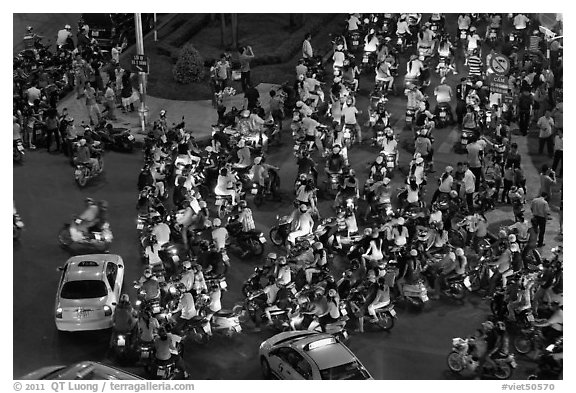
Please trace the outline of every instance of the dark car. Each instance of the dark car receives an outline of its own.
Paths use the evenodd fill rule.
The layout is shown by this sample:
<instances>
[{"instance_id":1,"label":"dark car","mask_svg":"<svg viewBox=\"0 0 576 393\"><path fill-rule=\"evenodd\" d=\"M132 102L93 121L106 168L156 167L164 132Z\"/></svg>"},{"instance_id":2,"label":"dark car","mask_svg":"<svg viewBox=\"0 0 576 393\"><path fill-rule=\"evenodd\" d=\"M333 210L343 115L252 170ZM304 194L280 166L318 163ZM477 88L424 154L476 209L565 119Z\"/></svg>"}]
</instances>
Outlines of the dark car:
<instances>
[{"instance_id":1,"label":"dark car","mask_svg":"<svg viewBox=\"0 0 576 393\"><path fill-rule=\"evenodd\" d=\"M134 14L130 13L106 14L91 13L87 14L82 14L82 18L89 27L89 35L96 40L101 48L109 49L117 42L127 46L136 42ZM141 14L143 30L144 35L154 27L154 18L153 14Z\"/></svg>"}]
</instances>

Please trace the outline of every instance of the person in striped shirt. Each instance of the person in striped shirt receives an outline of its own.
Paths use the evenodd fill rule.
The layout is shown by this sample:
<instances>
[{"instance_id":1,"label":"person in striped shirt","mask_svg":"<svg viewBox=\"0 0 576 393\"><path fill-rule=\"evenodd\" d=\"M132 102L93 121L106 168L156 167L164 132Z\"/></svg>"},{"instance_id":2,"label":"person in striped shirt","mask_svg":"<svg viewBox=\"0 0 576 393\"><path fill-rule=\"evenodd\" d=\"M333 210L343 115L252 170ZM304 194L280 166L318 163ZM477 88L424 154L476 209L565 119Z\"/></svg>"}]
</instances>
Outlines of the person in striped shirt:
<instances>
[{"instance_id":1,"label":"person in striped shirt","mask_svg":"<svg viewBox=\"0 0 576 393\"><path fill-rule=\"evenodd\" d=\"M482 75L482 70L483 66L482 61L478 53L478 50L474 50L467 60L466 63L469 69L469 76L475 76L480 78Z\"/></svg>"}]
</instances>

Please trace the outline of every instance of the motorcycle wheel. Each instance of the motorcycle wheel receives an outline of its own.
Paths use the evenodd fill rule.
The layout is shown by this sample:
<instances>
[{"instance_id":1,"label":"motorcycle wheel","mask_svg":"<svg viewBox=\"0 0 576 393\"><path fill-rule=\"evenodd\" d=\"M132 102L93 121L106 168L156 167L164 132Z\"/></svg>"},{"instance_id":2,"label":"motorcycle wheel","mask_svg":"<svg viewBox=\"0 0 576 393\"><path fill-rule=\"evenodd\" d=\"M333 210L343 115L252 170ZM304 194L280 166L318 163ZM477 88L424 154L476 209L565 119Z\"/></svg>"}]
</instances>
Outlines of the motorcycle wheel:
<instances>
[{"instance_id":1,"label":"motorcycle wheel","mask_svg":"<svg viewBox=\"0 0 576 393\"><path fill-rule=\"evenodd\" d=\"M377 324L382 330L386 331L391 330L394 326L394 318L390 315L387 313L383 313L379 315L379 320Z\"/></svg>"},{"instance_id":2,"label":"motorcycle wheel","mask_svg":"<svg viewBox=\"0 0 576 393\"><path fill-rule=\"evenodd\" d=\"M259 240L255 239L251 239L247 242L250 244L250 249L251 251L254 256L259 256L263 254L264 250L264 246Z\"/></svg>"},{"instance_id":3,"label":"motorcycle wheel","mask_svg":"<svg viewBox=\"0 0 576 393\"><path fill-rule=\"evenodd\" d=\"M263 204L264 200L261 194L259 193L254 196L254 204L258 207L259 207Z\"/></svg>"},{"instance_id":4,"label":"motorcycle wheel","mask_svg":"<svg viewBox=\"0 0 576 393\"><path fill-rule=\"evenodd\" d=\"M261 364L262 374L265 380L266 379L270 379L271 377L271 372L269 364L267 360L263 357L262 357L260 362Z\"/></svg>"},{"instance_id":5,"label":"motorcycle wheel","mask_svg":"<svg viewBox=\"0 0 576 393\"><path fill-rule=\"evenodd\" d=\"M464 364L462 363L461 356L456 352L451 352L447 357L447 363L448 367L452 372L459 373L464 369Z\"/></svg>"},{"instance_id":6,"label":"motorcycle wheel","mask_svg":"<svg viewBox=\"0 0 576 393\"><path fill-rule=\"evenodd\" d=\"M75 179L79 187L85 187L88 179L84 170L83 168L80 173Z\"/></svg>"},{"instance_id":7,"label":"motorcycle wheel","mask_svg":"<svg viewBox=\"0 0 576 393\"><path fill-rule=\"evenodd\" d=\"M70 234L68 227L61 229L58 235L58 240L60 244L60 246L65 248L70 246L72 244L72 240Z\"/></svg>"},{"instance_id":8,"label":"motorcycle wheel","mask_svg":"<svg viewBox=\"0 0 576 393\"><path fill-rule=\"evenodd\" d=\"M494 371L494 375L496 379L503 380L508 379L511 377L512 373L512 369L508 364L504 363L498 366Z\"/></svg>"},{"instance_id":9,"label":"motorcycle wheel","mask_svg":"<svg viewBox=\"0 0 576 393\"><path fill-rule=\"evenodd\" d=\"M217 211L219 219L224 219L226 215L226 205L222 204L223 205L218 206L218 211Z\"/></svg>"},{"instance_id":10,"label":"motorcycle wheel","mask_svg":"<svg viewBox=\"0 0 576 393\"><path fill-rule=\"evenodd\" d=\"M273 244L279 247L283 245L285 241L283 237L280 234L279 229L278 227L274 227L270 230L269 237Z\"/></svg>"},{"instance_id":11,"label":"motorcycle wheel","mask_svg":"<svg viewBox=\"0 0 576 393\"><path fill-rule=\"evenodd\" d=\"M527 335L523 334L516 336L513 341L513 344L515 349L518 353L523 355L527 354L531 351L532 347L532 343L531 339Z\"/></svg>"},{"instance_id":12,"label":"motorcycle wheel","mask_svg":"<svg viewBox=\"0 0 576 393\"><path fill-rule=\"evenodd\" d=\"M456 299L457 300L462 300L465 298L466 294L466 290L464 286L461 282L455 282L457 283L452 283L449 288L450 293L452 298Z\"/></svg>"}]
</instances>

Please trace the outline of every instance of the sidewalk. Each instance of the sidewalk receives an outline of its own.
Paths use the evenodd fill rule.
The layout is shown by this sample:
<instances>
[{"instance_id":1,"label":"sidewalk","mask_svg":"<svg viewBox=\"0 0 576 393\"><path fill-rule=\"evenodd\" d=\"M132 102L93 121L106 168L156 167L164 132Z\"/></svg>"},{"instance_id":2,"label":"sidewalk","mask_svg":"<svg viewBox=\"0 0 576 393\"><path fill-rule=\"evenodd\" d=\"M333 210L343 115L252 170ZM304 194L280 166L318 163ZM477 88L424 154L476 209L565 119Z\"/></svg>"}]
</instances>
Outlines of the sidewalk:
<instances>
[{"instance_id":1,"label":"sidewalk","mask_svg":"<svg viewBox=\"0 0 576 393\"><path fill-rule=\"evenodd\" d=\"M163 109L167 111L168 125L180 123L183 115L186 125L186 129L192 132L197 141L211 138L211 126L217 123L218 117L216 111L212 106L211 100L189 101L177 101L147 96L147 105L149 112L149 128L154 120L159 118L159 112ZM57 108L60 113L63 108L67 108L69 113L74 119L74 124L78 127L83 121L89 125L89 117L84 98L77 99L73 92L59 102ZM117 120L110 122L116 127L128 128L135 137L138 144L143 144L145 135L142 131L138 111L123 114L121 108L117 108L115 114ZM264 109L268 108L270 98L269 93L270 89L277 87L277 85L262 83L256 87L260 94L260 103ZM239 93L232 97L227 97L224 103L228 111L233 107L242 108L244 104L244 93ZM138 101L134 105L136 109L141 105ZM77 129L79 134L83 133L83 129Z\"/></svg>"}]
</instances>

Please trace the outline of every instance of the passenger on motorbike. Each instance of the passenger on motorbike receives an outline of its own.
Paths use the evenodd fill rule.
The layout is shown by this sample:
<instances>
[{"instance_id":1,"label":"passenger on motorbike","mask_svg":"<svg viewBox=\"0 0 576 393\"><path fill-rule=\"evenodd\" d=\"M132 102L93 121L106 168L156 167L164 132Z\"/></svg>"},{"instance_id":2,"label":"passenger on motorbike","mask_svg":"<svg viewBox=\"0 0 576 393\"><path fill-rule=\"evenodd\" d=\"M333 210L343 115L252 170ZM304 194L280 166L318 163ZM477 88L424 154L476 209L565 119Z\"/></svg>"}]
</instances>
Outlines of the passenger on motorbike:
<instances>
[{"instance_id":1,"label":"passenger on motorbike","mask_svg":"<svg viewBox=\"0 0 576 393\"><path fill-rule=\"evenodd\" d=\"M390 287L387 285L384 277L378 277L376 284L375 292L373 296L368 296L366 304L367 304L367 310L368 314L372 317L372 322L377 324L378 318L376 314L376 310L384 307L390 304Z\"/></svg>"},{"instance_id":2,"label":"passenger on motorbike","mask_svg":"<svg viewBox=\"0 0 576 393\"><path fill-rule=\"evenodd\" d=\"M92 172L95 172L99 170L99 163L98 159L92 157L92 155L97 154L101 152L101 150L88 145L85 138L80 139L76 157L77 162L81 164L87 164Z\"/></svg>"},{"instance_id":3,"label":"passenger on motorbike","mask_svg":"<svg viewBox=\"0 0 576 393\"><path fill-rule=\"evenodd\" d=\"M354 176L349 176L345 178L343 186L336 195L335 200L333 206L334 209L338 209L348 198L352 198L355 206L359 197L359 190L358 183ZM343 207L346 208L346 206Z\"/></svg>"},{"instance_id":4,"label":"passenger on motorbike","mask_svg":"<svg viewBox=\"0 0 576 393\"><path fill-rule=\"evenodd\" d=\"M435 273L434 288L434 295L430 296L430 298L435 299L439 299L440 290L446 286L448 278L455 275L460 275L465 273L465 263L463 266L458 263L456 253L451 251L444 256L442 260L431 265L430 266Z\"/></svg>"},{"instance_id":5,"label":"passenger on motorbike","mask_svg":"<svg viewBox=\"0 0 576 393\"><path fill-rule=\"evenodd\" d=\"M352 63L347 63L345 60L342 75L342 80L345 86L348 85L352 87L352 91L357 91L359 82L357 76L360 72L357 66Z\"/></svg>"},{"instance_id":6,"label":"passenger on motorbike","mask_svg":"<svg viewBox=\"0 0 576 393\"><path fill-rule=\"evenodd\" d=\"M287 238L288 242L286 246L287 247L287 251L289 254L291 246L295 244L295 242L298 237L307 235L312 233L314 224L314 221L308 211L307 205L303 204L299 206L300 213L296 221L293 225L294 231L290 232Z\"/></svg>"},{"instance_id":7,"label":"passenger on motorbike","mask_svg":"<svg viewBox=\"0 0 576 393\"><path fill-rule=\"evenodd\" d=\"M208 288L207 287L206 281L204 277L203 269L202 265L196 263L193 265L194 279L192 286L191 291L196 297L202 293L206 293Z\"/></svg>"},{"instance_id":8,"label":"passenger on motorbike","mask_svg":"<svg viewBox=\"0 0 576 393\"><path fill-rule=\"evenodd\" d=\"M423 62L419 59L417 55L411 55L409 61L407 62L407 66L406 71L405 80L413 83L418 82L423 71L425 66L424 66Z\"/></svg>"},{"instance_id":9,"label":"passenger on motorbike","mask_svg":"<svg viewBox=\"0 0 576 393\"><path fill-rule=\"evenodd\" d=\"M519 281L517 296L516 300L511 301L507 304L508 314L508 320L512 321L516 321L516 314L519 314L524 311L529 310L532 308L531 298L532 294L533 281L523 277Z\"/></svg>"},{"instance_id":10,"label":"passenger on motorbike","mask_svg":"<svg viewBox=\"0 0 576 393\"><path fill-rule=\"evenodd\" d=\"M144 300L147 301L160 298L160 288L158 280L152 273L152 267L147 267L144 271L143 275L138 281L140 285L140 290L144 292Z\"/></svg>"},{"instance_id":11,"label":"passenger on motorbike","mask_svg":"<svg viewBox=\"0 0 576 393\"><path fill-rule=\"evenodd\" d=\"M406 88L404 92L408 99L407 104L407 110L415 111L419 110L421 103L425 101L424 95L417 87L414 83L409 82L406 84Z\"/></svg>"},{"instance_id":12,"label":"passenger on motorbike","mask_svg":"<svg viewBox=\"0 0 576 393\"><path fill-rule=\"evenodd\" d=\"M329 181L332 174L342 174L346 165L345 160L340 153L342 148L338 145L334 145L332 148L332 153L326 160L325 172L326 172L328 176Z\"/></svg>"},{"instance_id":13,"label":"passenger on motorbike","mask_svg":"<svg viewBox=\"0 0 576 393\"><path fill-rule=\"evenodd\" d=\"M133 334L137 326L137 313L133 308L128 294L122 294L114 311L112 320L113 332L117 334L125 334L127 337L127 347L131 347L133 343L131 340ZM109 344L112 345L113 341Z\"/></svg>"},{"instance_id":14,"label":"passenger on motorbike","mask_svg":"<svg viewBox=\"0 0 576 393\"><path fill-rule=\"evenodd\" d=\"M237 176L229 168L223 167L220 171L218 178L217 183L215 190L216 195L223 196L230 195L232 198L232 204L236 205L239 199L239 196L237 190Z\"/></svg>"},{"instance_id":15,"label":"passenger on motorbike","mask_svg":"<svg viewBox=\"0 0 576 393\"><path fill-rule=\"evenodd\" d=\"M187 292L185 286L182 284L178 284L177 289L179 294L179 298L178 303L175 309L171 311L172 315L175 316L176 324L174 331L180 333L184 331L186 326L194 316L198 314L193 296L190 292ZM175 315L179 313L179 315Z\"/></svg>"},{"instance_id":16,"label":"passenger on motorbike","mask_svg":"<svg viewBox=\"0 0 576 393\"><path fill-rule=\"evenodd\" d=\"M431 225L429 235L427 239L426 252L430 252L430 253L443 250L449 242L448 235L448 231L444 227L443 222L438 222L433 225Z\"/></svg>"},{"instance_id":17,"label":"passenger on motorbike","mask_svg":"<svg viewBox=\"0 0 576 393\"><path fill-rule=\"evenodd\" d=\"M183 361L179 354L176 346L181 341L181 337L173 333L167 331L165 327L161 327L158 331L158 335L154 340L155 354L155 358L157 365L166 365L173 361L176 367L182 371L185 379L189 377Z\"/></svg>"},{"instance_id":18,"label":"passenger on motorbike","mask_svg":"<svg viewBox=\"0 0 576 393\"><path fill-rule=\"evenodd\" d=\"M494 292L499 281L502 280L502 288L506 289L507 283L507 278L514 274L513 263L515 258L515 254L520 252L519 247L517 243L511 243L507 249L499 256L497 260L489 263L490 266L496 267L496 270L490 280L490 286L488 292L488 296L493 296Z\"/></svg>"},{"instance_id":19,"label":"passenger on motorbike","mask_svg":"<svg viewBox=\"0 0 576 393\"><path fill-rule=\"evenodd\" d=\"M385 139L383 140L381 154L383 153L387 156L392 154L395 155L395 165L398 166L399 162L398 142L395 137L393 130L389 126L385 130Z\"/></svg>"},{"instance_id":20,"label":"passenger on motorbike","mask_svg":"<svg viewBox=\"0 0 576 393\"><path fill-rule=\"evenodd\" d=\"M380 233L377 229L373 229L371 235L371 239L369 245L366 249L365 253L361 257L362 264L365 269L369 269L376 265L384 256L383 251L383 240L379 237Z\"/></svg>"},{"instance_id":21,"label":"passenger on motorbike","mask_svg":"<svg viewBox=\"0 0 576 393\"><path fill-rule=\"evenodd\" d=\"M431 24L430 22L426 22L422 27L418 35L418 40L417 49L419 53L423 52L425 56L432 56L432 48L434 44L434 39L436 38L436 34L429 28Z\"/></svg>"},{"instance_id":22,"label":"passenger on motorbike","mask_svg":"<svg viewBox=\"0 0 576 393\"><path fill-rule=\"evenodd\" d=\"M254 158L254 164L252 168L253 178L253 182L259 184L259 185L265 193L271 191L271 185L270 170L280 171L278 167L265 163L265 157L259 157Z\"/></svg>"},{"instance_id":23,"label":"passenger on motorbike","mask_svg":"<svg viewBox=\"0 0 576 393\"><path fill-rule=\"evenodd\" d=\"M487 348L485 356L480 358L479 361L478 368L481 375L483 369L487 369L492 370L496 368L495 359L504 358L508 356L509 352L509 343L510 339L506 329L506 324L502 321L497 321L491 332L486 334Z\"/></svg>"},{"instance_id":24,"label":"passenger on motorbike","mask_svg":"<svg viewBox=\"0 0 576 393\"><path fill-rule=\"evenodd\" d=\"M391 73L390 64L385 60L378 62L375 68L375 84L383 83L382 91L392 91L392 87L394 83L394 78Z\"/></svg>"},{"instance_id":25,"label":"passenger on motorbike","mask_svg":"<svg viewBox=\"0 0 576 393\"><path fill-rule=\"evenodd\" d=\"M319 152L321 153L324 151L322 142L321 137L322 133L317 129L322 124L308 116L302 117L302 127L305 132L305 142L314 142Z\"/></svg>"},{"instance_id":26,"label":"passenger on motorbike","mask_svg":"<svg viewBox=\"0 0 576 393\"><path fill-rule=\"evenodd\" d=\"M355 142L359 144L362 143L362 131L357 119L357 115L363 113L356 108L354 99L350 96L346 98L346 101L342 108L342 115L344 118L344 122L345 126L349 126L355 130L357 137Z\"/></svg>"},{"instance_id":27,"label":"passenger on motorbike","mask_svg":"<svg viewBox=\"0 0 576 393\"><path fill-rule=\"evenodd\" d=\"M408 229L405 225L406 223L404 217L399 217L396 221L396 225L394 225L392 230L392 234L394 245L398 247L402 247L406 245L409 238L409 234Z\"/></svg>"},{"instance_id":28,"label":"passenger on motorbike","mask_svg":"<svg viewBox=\"0 0 576 393\"><path fill-rule=\"evenodd\" d=\"M406 19L406 15L404 14L402 15L401 15L397 23L396 30L396 35L399 36L405 35L412 36L408 23Z\"/></svg>"},{"instance_id":29,"label":"passenger on motorbike","mask_svg":"<svg viewBox=\"0 0 576 393\"><path fill-rule=\"evenodd\" d=\"M377 182L382 181L386 175L387 172L386 163L384 159L384 156L381 152L376 158L375 162L371 166L369 170L369 178Z\"/></svg>"},{"instance_id":30,"label":"passenger on motorbike","mask_svg":"<svg viewBox=\"0 0 576 393\"><path fill-rule=\"evenodd\" d=\"M411 249L409 253L409 257L405 259L405 263L404 263L399 275L396 279L396 283L400 296L404 298L404 286L417 284L421 279L422 265L418 257L418 251L415 249Z\"/></svg>"},{"instance_id":31,"label":"passenger on motorbike","mask_svg":"<svg viewBox=\"0 0 576 393\"><path fill-rule=\"evenodd\" d=\"M160 324L157 319L153 317L152 311L148 306L141 312L137 323L138 331L139 332L138 337L139 343L144 344L153 344L154 339L157 335L160 328Z\"/></svg>"}]
</instances>

